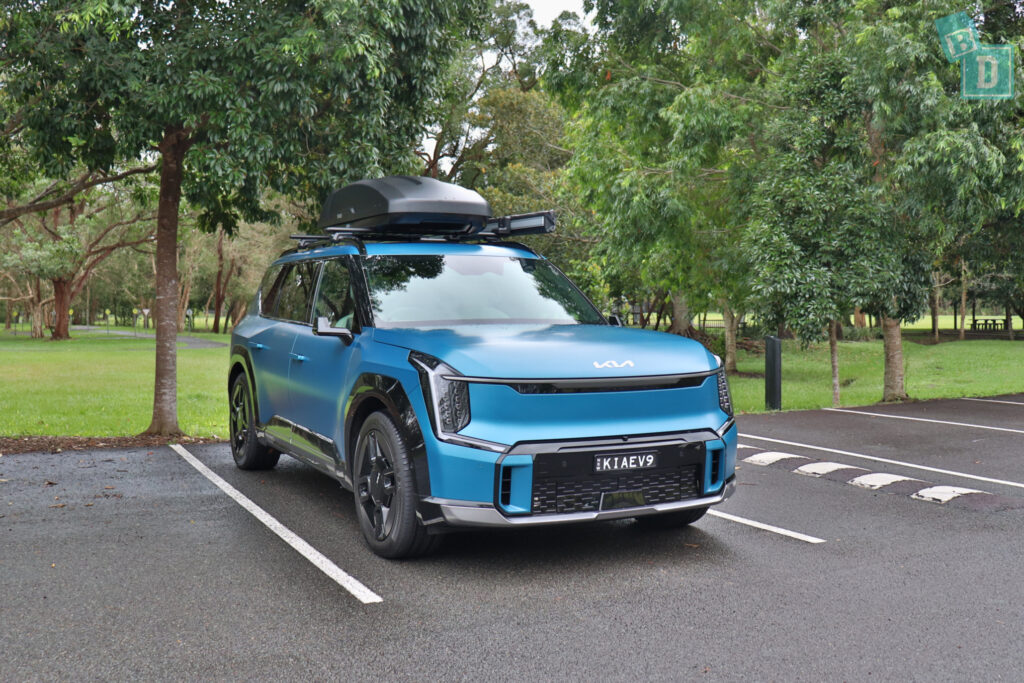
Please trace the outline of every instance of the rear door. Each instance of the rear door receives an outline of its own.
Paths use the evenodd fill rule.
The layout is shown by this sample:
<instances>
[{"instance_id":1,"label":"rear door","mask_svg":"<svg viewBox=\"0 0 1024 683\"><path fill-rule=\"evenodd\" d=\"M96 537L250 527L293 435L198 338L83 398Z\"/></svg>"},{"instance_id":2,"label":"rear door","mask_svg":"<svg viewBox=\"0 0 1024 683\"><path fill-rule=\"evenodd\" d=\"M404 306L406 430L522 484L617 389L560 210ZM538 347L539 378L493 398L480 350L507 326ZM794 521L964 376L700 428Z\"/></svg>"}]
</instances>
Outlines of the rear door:
<instances>
[{"instance_id":1,"label":"rear door","mask_svg":"<svg viewBox=\"0 0 1024 683\"><path fill-rule=\"evenodd\" d=\"M296 411L292 404L289 383L289 371L295 360L293 349L295 339L301 330L310 328L310 314L320 262L309 260L286 264L276 283L276 301L272 309L263 315L271 322L265 330L249 340L263 346L252 351L253 357L266 358L262 379L257 377L257 384L262 385L259 391L266 394L267 408L261 407L261 415L269 433L287 442L292 443L292 430L290 424L296 420Z\"/></svg>"}]
</instances>

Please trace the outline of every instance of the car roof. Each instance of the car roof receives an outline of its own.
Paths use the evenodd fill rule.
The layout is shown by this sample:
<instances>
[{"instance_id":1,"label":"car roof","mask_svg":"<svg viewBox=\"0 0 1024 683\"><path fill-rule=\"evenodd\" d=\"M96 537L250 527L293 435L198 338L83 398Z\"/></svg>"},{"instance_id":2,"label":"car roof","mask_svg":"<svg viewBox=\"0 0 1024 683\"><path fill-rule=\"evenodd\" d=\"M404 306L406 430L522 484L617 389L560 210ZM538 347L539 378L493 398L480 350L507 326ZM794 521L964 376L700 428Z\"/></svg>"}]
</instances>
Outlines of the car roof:
<instances>
[{"instance_id":1,"label":"car roof","mask_svg":"<svg viewBox=\"0 0 1024 683\"><path fill-rule=\"evenodd\" d=\"M538 259L543 258L521 245L497 243L478 244L455 242L443 240L422 240L414 242L367 242L362 245L367 256L386 255L459 255L500 256L518 258ZM335 257L345 255L355 255L360 253L359 247L351 243L325 245L306 250L287 252L274 262L278 264L310 259Z\"/></svg>"}]
</instances>

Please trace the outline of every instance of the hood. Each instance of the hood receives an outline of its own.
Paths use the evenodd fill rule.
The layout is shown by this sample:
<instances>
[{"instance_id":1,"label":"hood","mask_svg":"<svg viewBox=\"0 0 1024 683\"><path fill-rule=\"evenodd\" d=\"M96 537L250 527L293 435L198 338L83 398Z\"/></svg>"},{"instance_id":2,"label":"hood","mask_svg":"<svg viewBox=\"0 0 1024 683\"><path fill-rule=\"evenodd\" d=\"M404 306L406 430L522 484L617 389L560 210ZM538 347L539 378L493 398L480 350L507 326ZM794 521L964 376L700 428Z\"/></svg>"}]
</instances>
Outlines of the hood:
<instances>
[{"instance_id":1,"label":"hood","mask_svg":"<svg viewBox=\"0 0 1024 683\"><path fill-rule=\"evenodd\" d=\"M714 355L698 342L672 334L612 326L587 325L524 326L474 325L445 329L373 329L375 341L422 352L438 358L464 375L506 379L539 379L625 377L693 373L713 370L719 367Z\"/></svg>"}]
</instances>

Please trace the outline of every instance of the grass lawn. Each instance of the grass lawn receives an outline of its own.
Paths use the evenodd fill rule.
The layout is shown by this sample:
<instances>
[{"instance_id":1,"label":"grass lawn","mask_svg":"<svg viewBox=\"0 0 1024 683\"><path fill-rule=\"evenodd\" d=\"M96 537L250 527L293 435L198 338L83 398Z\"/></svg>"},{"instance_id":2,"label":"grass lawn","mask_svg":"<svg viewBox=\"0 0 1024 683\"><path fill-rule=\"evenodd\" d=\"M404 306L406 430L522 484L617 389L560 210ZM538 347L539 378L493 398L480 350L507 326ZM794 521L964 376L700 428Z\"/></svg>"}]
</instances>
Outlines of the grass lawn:
<instances>
[{"instance_id":1,"label":"grass lawn","mask_svg":"<svg viewBox=\"0 0 1024 683\"><path fill-rule=\"evenodd\" d=\"M0 331L0 436L131 436L147 428L152 412L154 345L153 338L113 335L103 331L73 332L74 338L64 343L30 339L23 333L16 336ZM904 341L908 393L915 399L991 395L1024 391L1024 341L982 340L925 345ZM191 436L227 438L226 380L228 348L192 349L178 345L178 392L179 426ZM788 410L831 406L831 385L827 343L802 349L796 341L783 342L783 407ZM840 378L843 383L842 402L846 407L876 403L882 395L883 358L881 341L840 343ZM764 383L762 377L730 377L735 404L740 412L764 411ZM764 356L741 352L738 369L744 373L764 373ZM228 335L200 334L202 338L228 342Z\"/></svg>"},{"instance_id":2,"label":"grass lawn","mask_svg":"<svg viewBox=\"0 0 1024 683\"><path fill-rule=\"evenodd\" d=\"M904 338L906 390L912 399L921 399L992 395L1024 391L1024 342L1011 342L1004 340L972 340L929 345L914 343ZM783 341L783 361L782 405L785 410L831 407L831 371L827 342L802 349L798 341ZM883 383L883 359L882 340L863 342L839 342L839 358L842 406L872 405L881 399ZM736 405L740 412L764 412L764 383L763 378L730 377L730 383ZM741 351L737 361L740 373L764 373L764 356Z\"/></svg>"},{"instance_id":3,"label":"grass lawn","mask_svg":"<svg viewBox=\"0 0 1024 683\"><path fill-rule=\"evenodd\" d=\"M95 436L128 436L140 433L149 425L152 413L154 374L154 339L127 337L99 332L84 333L73 331L73 340L61 342L31 339L22 333L17 336L0 332L0 436L58 435ZM226 377L229 348L190 349L178 346L178 401L179 425L188 434L199 437L227 437Z\"/></svg>"}]
</instances>

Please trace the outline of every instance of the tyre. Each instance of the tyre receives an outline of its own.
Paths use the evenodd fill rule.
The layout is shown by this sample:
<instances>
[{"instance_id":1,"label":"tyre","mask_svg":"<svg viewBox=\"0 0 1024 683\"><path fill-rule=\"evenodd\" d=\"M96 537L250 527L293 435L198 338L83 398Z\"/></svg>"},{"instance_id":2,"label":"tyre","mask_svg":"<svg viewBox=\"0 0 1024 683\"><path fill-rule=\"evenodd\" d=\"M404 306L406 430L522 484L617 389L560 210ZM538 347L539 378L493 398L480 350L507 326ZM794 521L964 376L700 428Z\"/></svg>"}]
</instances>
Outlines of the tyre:
<instances>
[{"instance_id":1,"label":"tyre","mask_svg":"<svg viewBox=\"0 0 1024 683\"><path fill-rule=\"evenodd\" d=\"M641 528L650 529L673 529L687 526L695 522L704 516L709 507L700 507L673 512L644 516L636 518L636 522Z\"/></svg>"},{"instance_id":2,"label":"tyre","mask_svg":"<svg viewBox=\"0 0 1024 683\"><path fill-rule=\"evenodd\" d=\"M439 536L429 534L416 517L417 494L405 439L390 417L381 411L370 414L361 427L354 452L353 473L355 506L360 528L369 547L379 556L396 559L427 554L435 549L439 541Z\"/></svg>"},{"instance_id":3,"label":"tyre","mask_svg":"<svg viewBox=\"0 0 1024 683\"><path fill-rule=\"evenodd\" d=\"M253 401L246 373L239 373L231 385L229 393L229 422L231 451L237 467L244 470L263 470L272 468L278 463L280 453L260 443L256 433Z\"/></svg>"}]
</instances>

